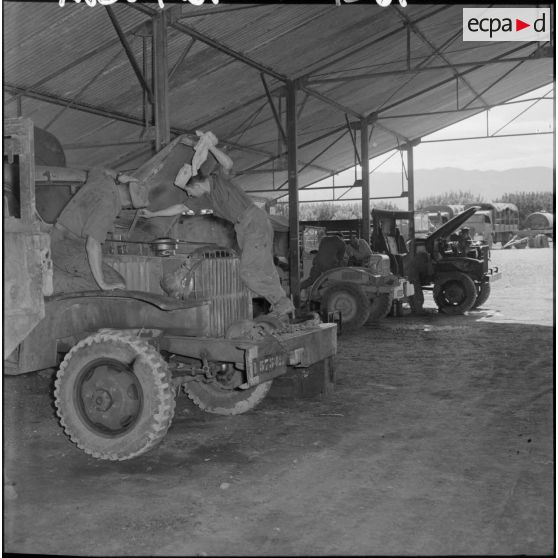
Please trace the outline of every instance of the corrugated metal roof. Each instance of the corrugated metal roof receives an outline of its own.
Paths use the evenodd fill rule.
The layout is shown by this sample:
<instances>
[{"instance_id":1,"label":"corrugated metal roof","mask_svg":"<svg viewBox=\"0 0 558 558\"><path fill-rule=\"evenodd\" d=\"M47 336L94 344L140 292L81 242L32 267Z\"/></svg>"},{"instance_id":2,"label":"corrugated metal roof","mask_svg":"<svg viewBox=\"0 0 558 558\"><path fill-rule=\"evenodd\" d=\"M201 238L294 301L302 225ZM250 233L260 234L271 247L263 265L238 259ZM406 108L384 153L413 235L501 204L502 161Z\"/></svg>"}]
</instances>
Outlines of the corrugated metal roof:
<instances>
[{"instance_id":1,"label":"corrugated metal roof","mask_svg":"<svg viewBox=\"0 0 558 558\"><path fill-rule=\"evenodd\" d=\"M354 164L354 145L345 127L346 115L333 104L347 108L349 121L375 113L379 116L371 136L370 157L387 152L408 139L415 140L482 110L485 104L498 104L553 81L553 59L545 58L465 66L503 56L525 57L536 51L537 43L466 43L461 40L462 5L442 4L380 7L375 4L227 4L198 6L167 3L173 23L168 32L168 62L169 72L189 49L169 84L170 123L175 130L211 129L224 141L237 146L230 152L240 173L238 180L246 190L277 189L286 179L286 172L277 170L279 152L284 149L262 81L260 69L299 80L306 89L331 100L331 105L301 90L298 94L299 185L305 186ZM3 2L5 115L16 114L15 94L24 92L22 113L55 134L66 147L69 166L105 165L131 170L152 155L149 131L142 127L145 97L104 6L91 7L69 1L62 9L57 2ZM111 7L140 67L143 63L144 34L151 19L147 11L159 12L156 2L136 6L122 2ZM274 97L281 120L285 121L285 98L278 95L283 82L267 74L265 80ZM150 40L145 40L145 64L150 76L152 57ZM232 51L250 59L259 69L229 56ZM408 66L431 69L419 72L408 72ZM475 110L456 112L466 106ZM341 77L342 81L319 81Z\"/></svg>"}]
</instances>

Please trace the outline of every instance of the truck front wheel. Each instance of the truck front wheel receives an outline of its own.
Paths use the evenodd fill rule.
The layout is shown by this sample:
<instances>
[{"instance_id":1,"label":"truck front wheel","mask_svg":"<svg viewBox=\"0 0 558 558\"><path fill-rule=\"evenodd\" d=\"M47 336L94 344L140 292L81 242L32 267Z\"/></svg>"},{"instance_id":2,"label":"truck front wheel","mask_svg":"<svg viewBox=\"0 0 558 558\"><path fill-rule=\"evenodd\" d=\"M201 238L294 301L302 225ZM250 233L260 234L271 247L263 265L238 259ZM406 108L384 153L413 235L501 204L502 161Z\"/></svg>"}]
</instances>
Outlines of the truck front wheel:
<instances>
[{"instance_id":1,"label":"truck front wheel","mask_svg":"<svg viewBox=\"0 0 558 558\"><path fill-rule=\"evenodd\" d=\"M72 348L62 362L55 383L55 404L60 422L69 438L86 453L96 458L116 461L130 459L146 452L158 444L167 432L174 414L175 394L167 364L158 352L144 340L117 332L101 332L83 339Z\"/></svg>"},{"instance_id":2,"label":"truck front wheel","mask_svg":"<svg viewBox=\"0 0 558 558\"><path fill-rule=\"evenodd\" d=\"M474 282L467 274L460 272L449 272L441 275L436 279L433 290L433 298L440 311L446 314L453 315L458 315L463 314L471 309L475 303L477 296L477 290Z\"/></svg>"}]
</instances>

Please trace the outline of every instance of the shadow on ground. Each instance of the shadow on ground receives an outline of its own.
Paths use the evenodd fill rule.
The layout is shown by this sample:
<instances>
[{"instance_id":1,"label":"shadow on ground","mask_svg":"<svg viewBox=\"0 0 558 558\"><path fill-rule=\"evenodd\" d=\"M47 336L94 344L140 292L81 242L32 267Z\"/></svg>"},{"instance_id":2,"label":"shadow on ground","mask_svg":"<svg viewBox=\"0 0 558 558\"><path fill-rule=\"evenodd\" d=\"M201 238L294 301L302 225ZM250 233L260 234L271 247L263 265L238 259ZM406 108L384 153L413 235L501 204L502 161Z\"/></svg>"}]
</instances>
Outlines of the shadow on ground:
<instances>
[{"instance_id":1,"label":"shadow on ground","mask_svg":"<svg viewBox=\"0 0 558 558\"><path fill-rule=\"evenodd\" d=\"M4 378L4 458L9 490L5 492L4 523L4 549L8 552L87 555L131 555L518 554L552 554L554 549L553 376L553 328L543 326L486 322L482 310L459 319L432 314L421 317L388 318L380 325L339 337L335 393L325 398L301 399L268 398L254 411L233 418L204 414L183 397L179 398L174 423L162 443L150 453L130 461L115 463L98 461L83 454L65 437L54 416L48 375L32 375Z\"/></svg>"}]
</instances>

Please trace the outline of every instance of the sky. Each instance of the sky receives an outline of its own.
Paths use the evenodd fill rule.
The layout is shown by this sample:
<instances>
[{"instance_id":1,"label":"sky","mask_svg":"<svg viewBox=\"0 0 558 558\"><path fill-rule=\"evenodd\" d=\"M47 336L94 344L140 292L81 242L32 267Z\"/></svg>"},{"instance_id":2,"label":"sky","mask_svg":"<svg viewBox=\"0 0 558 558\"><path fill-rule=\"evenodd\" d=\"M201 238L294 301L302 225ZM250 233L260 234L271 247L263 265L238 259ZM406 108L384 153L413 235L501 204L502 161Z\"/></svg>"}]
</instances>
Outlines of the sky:
<instances>
[{"instance_id":1,"label":"sky","mask_svg":"<svg viewBox=\"0 0 558 558\"><path fill-rule=\"evenodd\" d=\"M553 159L554 147L552 134L521 136L493 139L474 139L428 143L431 140L472 137L486 135L487 127L487 113L483 112L423 138L421 143L414 150L414 170L454 167L467 170L506 170L520 167L541 166L553 168L554 163ZM554 93L552 84L514 99L522 103L493 108L488 113L489 133L510 134L542 132L552 132L554 127L553 105L554 101ZM371 171L383 162L376 172L391 172L400 174L402 170L402 161L399 153L391 152L370 160L369 167ZM301 200L326 199L331 197L331 190L319 190L301 194ZM355 172L353 168L336 176L335 184L348 184L354 181ZM331 185L331 177L316 184L322 186ZM532 99L546 95L550 98L535 103Z\"/></svg>"}]
</instances>

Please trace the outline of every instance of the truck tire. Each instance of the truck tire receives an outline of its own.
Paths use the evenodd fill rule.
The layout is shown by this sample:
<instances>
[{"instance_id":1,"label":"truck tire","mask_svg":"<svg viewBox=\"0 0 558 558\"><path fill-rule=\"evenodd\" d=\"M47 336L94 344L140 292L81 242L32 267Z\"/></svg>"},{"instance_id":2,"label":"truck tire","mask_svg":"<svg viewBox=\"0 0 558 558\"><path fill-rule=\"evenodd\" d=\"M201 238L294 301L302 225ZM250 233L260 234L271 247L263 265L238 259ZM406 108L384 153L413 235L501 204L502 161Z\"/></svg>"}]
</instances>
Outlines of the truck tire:
<instances>
[{"instance_id":1,"label":"truck tire","mask_svg":"<svg viewBox=\"0 0 558 558\"><path fill-rule=\"evenodd\" d=\"M433 298L440 311L449 315L459 315L463 314L471 309L475 303L477 296L477 290L474 282L467 274L460 272L450 272L442 274L436 279L433 290Z\"/></svg>"},{"instance_id":2,"label":"truck tire","mask_svg":"<svg viewBox=\"0 0 558 558\"><path fill-rule=\"evenodd\" d=\"M490 295L491 291L491 286L489 282L485 282L477 286L477 297L473 306L473 308L477 308L483 305L488 299Z\"/></svg>"},{"instance_id":3,"label":"truck tire","mask_svg":"<svg viewBox=\"0 0 558 558\"><path fill-rule=\"evenodd\" d=\"M235 415L244 413L256 407L265 397L271 388L272 380L269 380L254 387L246 389L229 389L223 386L216 381L211 383L195 382L189 382L184 388L188 397L201 409L212 414L225 415Z\"/></svg>"},{"instance_id":4,"label":"truck tire","mask_svg":"<svg viewBox=\"0 0 558 558\"><path fill-rule=\"evenodd\" d=\"M323 295L321 304L322 310L328 313L338 311L341 315L341 322L343 330L347 331L351 331L362 327L369 317L370 309L370 303L363 291L358 285L347 283L336 283L327 289Z\"/></svg>"},{"instance_id":5,"label":"truck tire","mask_svg":"<svg viewBox=\"0 0 558 558\"><path fill-rule=\"evenodd\" d=\"M368 318L367 323L374 323L384 318L388 315L390 311L392 306L393 298L391 294L387 293L383 293L375 297L370 300L370 309Z\"/></svg>"},{"instance_id":6,"label":"truck tire","mask_svg":"<svg viewBox=\"0 0 558 558\"><path fill-rule=\"evenodd\" d=\"M175 394L167 364L159 353L144 340L117 332L102 332L90 336L77 343L66 355L57 374L54 396L57 414L66 433L73 442L86 453L96 458L117 461L130 459L145 453L159 443L165 435L172 421L175 405Z\"/></svg>"}]
</instances>

